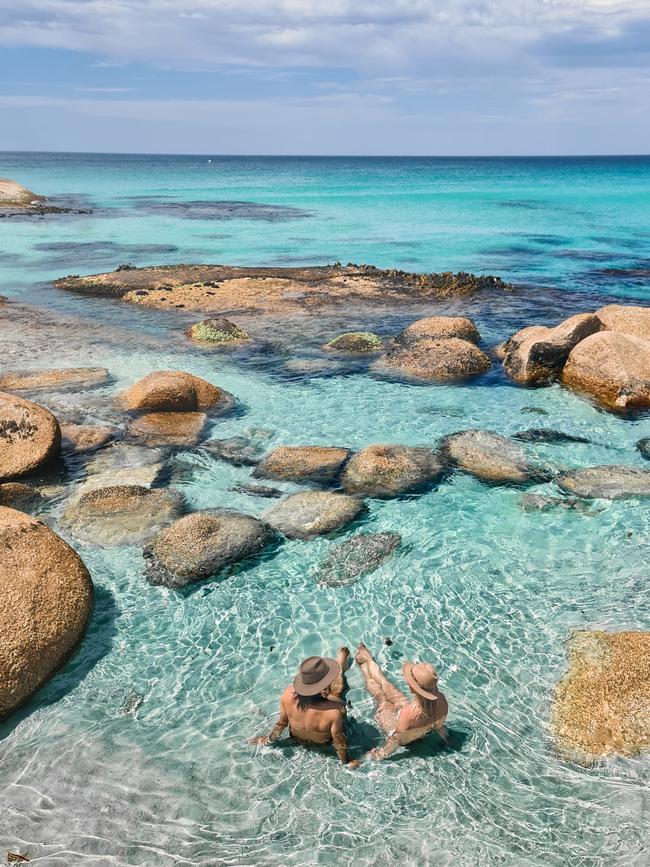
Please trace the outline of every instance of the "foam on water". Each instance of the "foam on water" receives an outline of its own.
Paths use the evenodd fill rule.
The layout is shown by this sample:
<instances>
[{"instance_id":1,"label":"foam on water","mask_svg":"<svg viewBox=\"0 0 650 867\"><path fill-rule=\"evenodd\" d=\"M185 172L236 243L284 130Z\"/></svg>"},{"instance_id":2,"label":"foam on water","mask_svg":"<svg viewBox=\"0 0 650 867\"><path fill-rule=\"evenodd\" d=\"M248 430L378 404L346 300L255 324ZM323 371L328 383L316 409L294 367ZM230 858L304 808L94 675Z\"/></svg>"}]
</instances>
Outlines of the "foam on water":
<instances>
[{"instance_id":1,"label":"foam on water","mask_svg":"<svg viewBox=\"0 0 650 867\"><path fill-rule=\"evenodd\" d=\"M642 865L648 858L650 760L613 760L588 770L556 758L549 733L550 697L566 665L565 642L573 628L650 629L646 564L650 553L650 505L641 501L596 502L586 511L524 511L521 489L489 486L457 473L423 496L368 503L368 513L335 540L292 541L221 578L177 592L146 585L139 548L79 548L97 587L96 609L87 638L71 662L22 711L0 726L0 846L54 864L394 865ZM376 441L431 445L455 430L477 427L508 433L542 426L589 438L590 443L522 444L530 456L554 469L615 462L648 467L633 444L650 433L650 420L614 418L558 386L530 391L515 387L496 372L472 385L424 387L381 381L362 369L343 377L287 378L274 363L241 365L236 356L198 351L182 338L183 322L170 314L58 293L34 284L60 274L61 241L175 245L167 260L188 260L209 223L150 214L2 225L8 251L24 258L4 276L0 291L37 306L23 326L1 333L4 366L107 366L116 381L86 395L53 395L43 398L68 408L92 406L100 418L113 393L151 370L177 367L205 377L238 396L243 412L211 423L214 438L264 432L268 445L324 443L359 448ZM306 256L324 243L338 259L344 231L353 258L400 266L412 250L402 238L424 243L427 267L478 268L492 206L453 229L428 217L428 240L411 224L423 186L438 185L441 202L462 179L466 196L496 202L487 167L396 166L314 167L310 162L238 163L209 183L183 160L171 167L147 158L117 158L113 163L34 157L18 179L40 192L80 190L108 208L122 196L183 194L189 202L228 197L308 210L302 222L236 223L211 259L267 262L286 247ZM363 639L397 681L405 658L431 659L439 670L457 746L443 750L433 737L380 764L348 772L329 753L286 746L251 748L245 739L271 728L279 694L302 657ZM567 181L550 170L502 164L499 178L510 187L507 221L542 238L549 227L582 249L582 230L636 238L649 219L631 206L626 222L606 222L604 206L631 182L629 164L604 166L600 186L589 166L574 166L574 188L562 197L568 215L526 205L536 180ZM250 480L250 468L230 466L203 450L175 454L169 477L194 508L227 506L259 515L272 502L228 490ZM321 586L315 577L333 544L359 531L400 532L404 544L372 573L345 587ZM355 666L349 674L354 756L380 741L371 703ZM516 300L471 310L488 341L501 339L533 314ZM539 296L539 305L559 315L577 308L569 293ZM553 245L531 240L545 250L539 272L550 282ZM83 272L86 250L70 250L70 271ZM44 516L55 523L65 504L65 489ZM411 197L404 217L393 211L406 186ZM466 214L459 191L444 213ZM569 290L572 270L552 281ZM552 481L529 490L557 494ZM9 160L0 175L18 175Z\"/></svg>"}]
</instances>

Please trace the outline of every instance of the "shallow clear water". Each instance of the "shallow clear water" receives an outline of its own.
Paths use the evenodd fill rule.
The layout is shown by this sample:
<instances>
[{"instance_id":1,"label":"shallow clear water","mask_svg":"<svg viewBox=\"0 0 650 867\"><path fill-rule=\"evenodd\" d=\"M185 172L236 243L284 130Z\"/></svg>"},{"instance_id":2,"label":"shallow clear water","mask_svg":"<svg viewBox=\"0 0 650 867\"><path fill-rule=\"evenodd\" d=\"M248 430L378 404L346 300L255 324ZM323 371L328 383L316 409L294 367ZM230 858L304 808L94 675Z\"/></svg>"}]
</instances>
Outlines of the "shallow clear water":
<instances>
[{"instance_id":1,"label":"shallow clear water","mask_svg":"<svg viewBox=\"0 0 650 867\"><path fill-rule=\"evenodd\" d=\"M79 653L20 713L0 726L0 845L55 864L627 865L648 863L650 759L614 760L588 770L555 758L548 729L550 695L565 666L565 642L573 628L650 629L647 565L650 549L650 507L638 501L595 502L587 512L525 512L518 488L490 487L456 474L424 496L368 504L368 514L341 537L360 529L401 532L404 546L373 573L344 589L318 586L314 575L334 541L289 542L259 562L180 593L146 585L138 548L79 548L98 588L94 620ZM488 271L535 286L518 295L468 305L488 345L536 318L550 322L614 296L647 299L650 252L650 160L290 160L0 155L0 172L46 194L64 193L97 209L92 215L0 222L2 249L0 291L25 307L0 320L2 367L90 364L108 367L116 380L97 392L43 396L52 405L109 418L111 394L149 371L168 367L189 370L235 393L244 411L213 423L214 437L253 432L269 444L333 443L357 448L376 441L431 445L452 431L479 426L507 433L541 425L589 437L591 444L527 446L530 455L554 467L613 463L644 464L634 442L650 433L650 419L617 419L557 386L532 391L514 387L496 371L472 385L439 387L380 381L363 368L310 378L287 372L286 361L305 351L298 334L280 341L279 357L204 352L189 346L181 334L187 317L61 294L46 284L53 276L111 268L122 262L211 261L242 263L365 261L398 268ZM287 747L252 749L245 739L272 726L278 695L302 657L363 638L397 680L403 659L430 659L438 666L458 747L442 751L432 739L379 764L347 772L330 755ZM249 480L250 470L229 466L200 451L176 453L170 465L171 482L195 508L224 505L260 515L268 503L228 490ZM379 741L372 706L354 666L349 675L354 754ZM279 211L197 206L166 211L160 204L222 200L281 206ZM56 526L72 481L43 516ZM308 353L317 358L317 326L305 326ZM387 334L402 322L383 322Z\"/></svg>"}]
</instances>

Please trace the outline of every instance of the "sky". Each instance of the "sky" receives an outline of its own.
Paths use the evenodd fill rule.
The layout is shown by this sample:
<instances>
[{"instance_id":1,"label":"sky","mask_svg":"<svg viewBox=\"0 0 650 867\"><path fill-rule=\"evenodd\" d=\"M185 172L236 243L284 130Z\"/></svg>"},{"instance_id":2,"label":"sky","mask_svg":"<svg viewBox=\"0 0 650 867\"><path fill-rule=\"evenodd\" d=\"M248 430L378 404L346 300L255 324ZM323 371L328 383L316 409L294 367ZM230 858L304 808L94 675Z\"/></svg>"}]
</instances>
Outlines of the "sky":
<instances>
[{"instance_id":1,"label":"sky","mask_svg":"<svg viewBox=\"0 0 650 867\"><path fill-rule=\"evenodd\" d=\"M225 154L346 154L457 155L650 153L650 0L283 0L0 0L0 150L42 150Z\"/></svg>"}]
</instances>

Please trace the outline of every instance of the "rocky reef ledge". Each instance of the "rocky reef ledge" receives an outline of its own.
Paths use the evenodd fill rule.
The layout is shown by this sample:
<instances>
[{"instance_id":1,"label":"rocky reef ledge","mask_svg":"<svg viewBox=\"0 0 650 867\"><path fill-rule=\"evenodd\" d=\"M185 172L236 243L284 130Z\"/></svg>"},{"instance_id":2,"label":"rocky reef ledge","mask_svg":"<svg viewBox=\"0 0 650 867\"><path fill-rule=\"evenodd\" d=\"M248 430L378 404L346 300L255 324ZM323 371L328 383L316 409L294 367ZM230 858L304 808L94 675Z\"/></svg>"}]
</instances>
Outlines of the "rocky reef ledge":
<instances>
[{"instance_id":1,"label":"rocky reef ledge","mask_svg":"<svg viewBox=\"0 0 650 867\"><path fill-rule=\"evenodd\" d=\"M13 180L6 178L0 178L0 218L16 216L21 216L74 213L88 213L88 212L66 207L57 206L49 203L46 197L37 194Z\"/></svg>"},{"instance_id":2,"label":"rocky reef ledge","mask_svg":"<svg viewBox=\"0 0 650 867\"><path fill-rule=\"evenodd\" d=\"M258 268L221 265L180 265L137 268L126 264L112 272L87 276L71 275L54 281L56 287L87 295L117 297L127 302L163 309L180 308L214 314L248 314L267 315L313 311L324 312L348 305L398 306L412 302L471 296L483 292L513 290L512 286L495 276L448 272L421 274L350 263L344 266L337 263L333 265L298 268Z\"/></svg>"}]
</instances>

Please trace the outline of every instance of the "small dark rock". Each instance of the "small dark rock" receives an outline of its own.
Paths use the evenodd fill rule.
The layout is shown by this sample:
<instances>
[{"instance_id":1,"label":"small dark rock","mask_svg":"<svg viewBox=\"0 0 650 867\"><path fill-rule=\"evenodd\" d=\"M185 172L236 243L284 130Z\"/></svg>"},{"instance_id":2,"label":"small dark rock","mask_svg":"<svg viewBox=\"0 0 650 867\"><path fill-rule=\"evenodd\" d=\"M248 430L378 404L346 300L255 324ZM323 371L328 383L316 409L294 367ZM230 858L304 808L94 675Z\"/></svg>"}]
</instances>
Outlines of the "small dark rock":
<instances>
[{"instance_id":1,"label":"small dark rock","mask_svg":"<svg viewBox=\"0 0 650 867\"><path fill-rule=\"evenodd\" d=\"M540 428L538 429L529 429L513 434L511 438L525 442L562 443L590 443L589 439L582 437L564 433L553 429Z\"/></svg>"},{"instance_id":2,"label":"small dark rock","mask_svg":"<svg viewBox=\"0 0 650 867\"><path fill-rule=\"evenodd\" d=\"M636 444L637 450L641 453L644 458L650 459L650 437L646 437L639 440Z\"/></svg>"},{"instance_id":3,"label":"small dark rock","mask_svg":"<svg viewBox=\"0 0 650 867\"><path fill-rule=\"evenodd\" d=\"M243 494L256 497L267 498L279 498L285 493L279 489L268 486L249 484L240 484L229 489L231 492Z\"/></svg>"}]
</instances>

